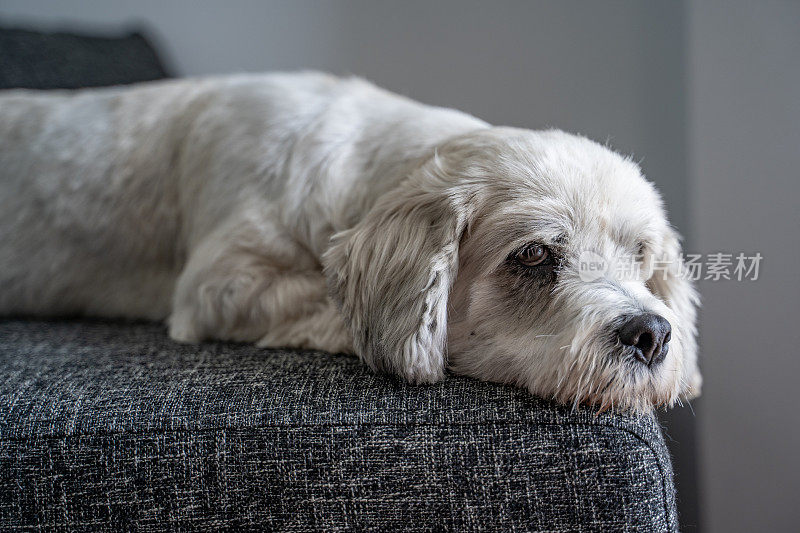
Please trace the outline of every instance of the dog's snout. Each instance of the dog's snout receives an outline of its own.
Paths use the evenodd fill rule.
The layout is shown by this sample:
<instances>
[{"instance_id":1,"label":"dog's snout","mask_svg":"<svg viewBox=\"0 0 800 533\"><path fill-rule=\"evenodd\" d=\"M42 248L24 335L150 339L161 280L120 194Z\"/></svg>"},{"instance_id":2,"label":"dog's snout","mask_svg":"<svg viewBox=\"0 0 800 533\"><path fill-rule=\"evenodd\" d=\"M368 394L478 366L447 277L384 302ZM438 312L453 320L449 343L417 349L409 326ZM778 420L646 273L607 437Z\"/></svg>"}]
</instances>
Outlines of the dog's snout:
<instances>
[{"instance_id":1,"label":"dog's snout","mask_svg":"<svg viewBox=\"0 0 800 533\"><path fill-rule=\"evenodd\" d=\"M646 313L630 317L619 330L619 339L623 344L635 347L635 355L638 360L649 366L660 363L666 356L671 335L671 325L666 319L659 315L652 313Z\"/></svg>"}]
</instances>

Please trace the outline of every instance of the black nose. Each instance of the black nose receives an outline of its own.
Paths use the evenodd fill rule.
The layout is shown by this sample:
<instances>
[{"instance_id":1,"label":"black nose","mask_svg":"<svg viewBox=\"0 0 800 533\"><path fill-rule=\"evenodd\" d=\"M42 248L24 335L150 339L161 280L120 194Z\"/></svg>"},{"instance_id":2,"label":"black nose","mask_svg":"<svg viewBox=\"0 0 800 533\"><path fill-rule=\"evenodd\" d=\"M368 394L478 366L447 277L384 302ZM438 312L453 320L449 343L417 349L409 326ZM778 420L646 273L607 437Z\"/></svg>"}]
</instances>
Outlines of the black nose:
<instances>
[{"instance_id":1,"label":"black nose","mask_svg":"<svg viewBox=\"0 0 800 533\"><path fill-rule=\"evenodd\" d=\"M638 360L649 366L660 363L666 356L671 335L671 325L666 319L659 315L652 313L647 313L630 317L619 330L620 341L626 345L636 347L635 355Z\"/></svg>"}]
</instances>

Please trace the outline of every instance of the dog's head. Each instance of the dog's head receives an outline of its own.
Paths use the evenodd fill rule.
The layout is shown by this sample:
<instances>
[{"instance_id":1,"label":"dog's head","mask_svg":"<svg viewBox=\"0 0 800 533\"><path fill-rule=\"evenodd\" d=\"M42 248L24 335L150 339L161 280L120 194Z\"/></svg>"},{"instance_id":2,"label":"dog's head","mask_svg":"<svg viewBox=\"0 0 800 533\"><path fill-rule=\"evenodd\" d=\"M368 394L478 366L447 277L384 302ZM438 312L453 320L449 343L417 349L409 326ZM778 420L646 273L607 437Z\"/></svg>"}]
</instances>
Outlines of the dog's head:
<instances>
[{"instance_id":1,"label":"dog's head","mask_svg":"<svg viewBox=\"0 0 800 533\"><path fill-rule=\"evenodd\" d=\"M445 368L482 379L520 385L537 395L573 404L588 402L607 407L642 411L699 393L700 379L696 364L695 321L696 296L689 282L681 276L679 239L667 221L659 195L634 163L589 140L557 131L536 132L507 128L491 128L451 139L397 188L384 195L355 227L335 235L324 261L331 291L350 325L356 353L373 368L395 373L413 382L432 382L443 376Z\"/></svg>"}]
</instances>

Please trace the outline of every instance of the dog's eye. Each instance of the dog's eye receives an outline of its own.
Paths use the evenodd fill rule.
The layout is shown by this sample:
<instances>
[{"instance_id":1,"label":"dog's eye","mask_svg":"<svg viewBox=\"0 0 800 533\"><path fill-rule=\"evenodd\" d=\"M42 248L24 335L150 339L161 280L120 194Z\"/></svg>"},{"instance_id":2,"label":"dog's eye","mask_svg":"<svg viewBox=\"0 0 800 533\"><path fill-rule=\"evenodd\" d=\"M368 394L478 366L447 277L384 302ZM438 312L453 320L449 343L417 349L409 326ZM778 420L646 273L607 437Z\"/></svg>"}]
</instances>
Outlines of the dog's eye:
<instances>
[{"instance_id":1,"label":"dog's eye","mask_svg":"<svg viewBox=\"0 0 800 533\"><path fill-rule=\"evenodd\" d=\"M547 263L551 256L549 248L540 244L531 244L518 251L515 257L518 262L529 267L539 266Z\"/></svg>"},{"instance_id":2,"label":"dog's eye","mask_svg":"<svg viewBox=\"0 0 800 533\"><path fill-rule=\"evenodd\" d=\"M637 243L636 252L635 257L637 261L644 261L645 257L646 247L645 243L639 242L641 243Z\"/></svg>"}]
</instances>

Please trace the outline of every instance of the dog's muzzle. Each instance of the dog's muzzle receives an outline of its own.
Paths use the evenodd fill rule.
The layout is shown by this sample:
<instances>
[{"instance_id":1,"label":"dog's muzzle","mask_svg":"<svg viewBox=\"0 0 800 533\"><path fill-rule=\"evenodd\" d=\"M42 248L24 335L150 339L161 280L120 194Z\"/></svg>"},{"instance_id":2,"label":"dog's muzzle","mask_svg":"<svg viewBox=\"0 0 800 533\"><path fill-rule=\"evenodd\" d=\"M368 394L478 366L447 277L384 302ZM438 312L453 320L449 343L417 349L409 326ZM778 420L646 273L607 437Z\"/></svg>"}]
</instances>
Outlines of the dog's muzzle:
<instances>
[{"instance_id":1,"label":"dog's muzzle","mask_svg":"<svg viewBox=\"0 0 800 533\"><path fill-rule=\"evenodd\" d=\"M634 356L642 363L650 367L658 364L664 360L669 348L668 344L671 338L671 325L666 319L659 315L652 313L645 313L629 317L619 330L619 339L623 344L634 348Z\"/></svg>"}]
</instances>

